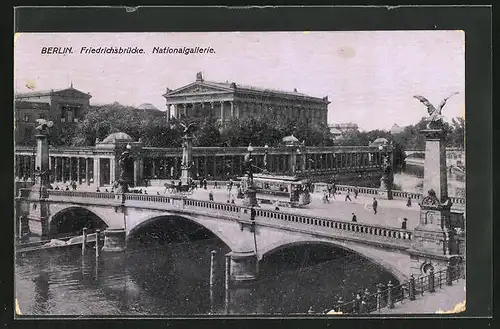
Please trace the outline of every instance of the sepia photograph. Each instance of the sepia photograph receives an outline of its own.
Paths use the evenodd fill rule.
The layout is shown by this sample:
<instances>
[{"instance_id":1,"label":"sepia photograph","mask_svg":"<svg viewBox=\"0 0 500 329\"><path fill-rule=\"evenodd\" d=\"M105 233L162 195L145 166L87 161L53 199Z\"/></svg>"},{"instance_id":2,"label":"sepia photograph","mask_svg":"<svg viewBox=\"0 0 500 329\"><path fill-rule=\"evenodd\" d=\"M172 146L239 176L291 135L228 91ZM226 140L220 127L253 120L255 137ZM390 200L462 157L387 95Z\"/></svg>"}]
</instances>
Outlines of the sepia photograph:
<instances>
[{"instance_id":1,"label":"sepia photograph","mask_svg":"<svg viewBox=\"0 0 500 329\"><path fill-rule=\"evenodd\" d=\"M274 316L409 315L465 312L466 304L465 31L456 30L407 30L403 31L375 31L24 33L14 34L14 142L15 228L14 283L15 317L72 316L92 317L113 316Z\"/></svg>"}]
</instances>

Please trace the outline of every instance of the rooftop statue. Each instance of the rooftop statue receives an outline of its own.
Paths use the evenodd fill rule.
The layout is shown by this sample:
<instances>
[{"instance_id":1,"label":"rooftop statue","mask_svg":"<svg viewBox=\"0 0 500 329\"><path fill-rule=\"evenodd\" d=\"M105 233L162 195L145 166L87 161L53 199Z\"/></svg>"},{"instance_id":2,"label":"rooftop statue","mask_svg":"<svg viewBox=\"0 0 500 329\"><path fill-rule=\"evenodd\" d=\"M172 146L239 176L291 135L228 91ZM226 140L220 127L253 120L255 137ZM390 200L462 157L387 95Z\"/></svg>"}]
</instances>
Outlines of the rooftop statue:
<instances>
[{"instance_id":1,"label":"rooftop statue","mask_svg":"<svg viewBox=\"0 0 500 329\"><path fill-rule=\"evenodd\" d=\"M418 95L412 96L417 99L425 105L429 114L427 121L429 121L427 125L427 129L434 129L441 128L443 122L442 109L446 103L449 98L459 93L455 92L450 95L442 100L442 101L437 108L432 105L425 97Z\"/></svg>"}]
</instances>

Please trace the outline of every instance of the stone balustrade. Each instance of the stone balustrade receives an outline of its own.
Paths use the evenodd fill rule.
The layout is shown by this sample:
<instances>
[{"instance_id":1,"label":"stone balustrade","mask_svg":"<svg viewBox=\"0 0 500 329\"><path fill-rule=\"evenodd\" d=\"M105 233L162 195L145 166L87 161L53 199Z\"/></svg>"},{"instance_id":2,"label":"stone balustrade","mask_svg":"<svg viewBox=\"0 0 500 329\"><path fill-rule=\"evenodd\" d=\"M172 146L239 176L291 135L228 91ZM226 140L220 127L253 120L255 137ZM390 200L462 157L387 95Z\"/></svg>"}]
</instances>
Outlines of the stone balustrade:
<instances>
[{"instance_id":1,"label":"stone balustrade","mask_svg":"<svg viewBox=\"0 0 500 329\"><path fill-rule=\"evenodd\" d=\"M309 229L320 228L321 234L330 231L328 230L367 236L387 242L404 243L411 241L413 236L413 232L402 229L385 227L378 225L344 221L335 219L292 214L272 210L260 209L256 209L256 219L260 219L266 222L270 222L279 221L284 224L289 223L288 228L293 229L305 226ZM134 194L123 194L123 201L135 201L153 203L160 203L172 205L181 205L183 209L190 210L202 209L212 214L217 213L240 219L249 220L250 216L248 208L233 204L218 203L211 201L197 200L179 196L169 196ZM57 191L51 190L48 195L84 198L105 199L116 199L114 193L68 191Z\"/></svg>"},{"instance_id":2,"label":"stone balustrade","mask_svg":"<svg viewBox=\"0 0 500 329\"><path fill-rule=\"evenodd\" d=\"M80 191L76 191L54 190L49 190L49 195L58 196L74 197L81 198L107 199L115 199L115 195L114 193L104 192L98 192Z\"/></svg>"}]
</instances>

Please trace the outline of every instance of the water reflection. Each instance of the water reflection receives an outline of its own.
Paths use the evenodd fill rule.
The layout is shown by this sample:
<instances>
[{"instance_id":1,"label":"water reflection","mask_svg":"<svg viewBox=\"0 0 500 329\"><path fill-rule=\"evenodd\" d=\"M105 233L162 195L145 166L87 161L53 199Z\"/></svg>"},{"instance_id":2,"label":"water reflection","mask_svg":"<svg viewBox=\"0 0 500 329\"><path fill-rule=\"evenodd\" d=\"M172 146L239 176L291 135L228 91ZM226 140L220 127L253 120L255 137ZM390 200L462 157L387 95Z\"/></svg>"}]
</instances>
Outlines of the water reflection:
<instances>
[{"instance_id":1,"label":"water reflection","mask_svg":"<svg viewBox=\"0 0 500 329\"><path fill-rule=\"evenodd\" d=\"M230 250L219 240L207 240L190 243L171 244L155 248L135 249L117 253L104 253L97 264L91 251L82 258L80 250L44 253L28 256L17 261L16 274L16 295L25 307L24 314L109 315L179 315L206 314L283 314L306 313L311 305L316 312L331 309L340 296L347 301L360 289L381 282L396 281L392 275L367 260L341 250L323 246L311 246L286 249L266 257L261 264L261 277L258 282L240 286L231 286L226 300L224 269L224 255ZM211 250L216 250L212 291L210 284L210 254Z\"/></svg>"},{"instance_id":2,"label":"water reflection","mask_svg":"<svg viewBox=\"0 0 500 329\"><path fill-rule=\"evenodd\" d=\"M421 193L423 192L423 183L424 167L417 165L406 165L405 171L394 173L394 182L399 189L410 192ZM466 176L463 174L452 171L453 172L447 171L448 188L449 196L465 197L466 193L465 194L466 185L465 187Z\"/></svg>"}]
</instances>

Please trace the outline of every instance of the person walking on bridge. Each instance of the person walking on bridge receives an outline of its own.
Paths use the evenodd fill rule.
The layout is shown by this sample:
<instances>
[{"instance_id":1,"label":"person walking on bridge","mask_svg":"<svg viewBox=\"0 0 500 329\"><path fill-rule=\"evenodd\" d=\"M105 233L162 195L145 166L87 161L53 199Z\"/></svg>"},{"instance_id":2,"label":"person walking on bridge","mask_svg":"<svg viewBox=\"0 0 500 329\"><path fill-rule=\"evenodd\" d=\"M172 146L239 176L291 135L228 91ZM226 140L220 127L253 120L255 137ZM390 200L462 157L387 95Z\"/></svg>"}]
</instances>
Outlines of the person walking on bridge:
<instances>
[{"instance_id":1,"label":"person walking on bridge","mask_svg":"<svg viewBox=\"0 0 500 329\"><path fill-rule=\"evenodd\" d=\"M356 200L359 192L359 191L357 187L355 187L354 190L354 196Z\"/></svg>"},{"instance_id":2,"label":"person walking on bridge","mask_svg":"<svg viewBox=\"0 0 500 329\"><path fill-rule=\"evenodd\" d=\"M411 197L408 197L406 205L408 207L412 207L412 204Z\"/></svg>"},{"instance_id":3,"label":"person walking on bridge","mask_svg":"<svg viewBox=\"0 0 500 329\"><path fill-rule=\"evenodd\" d=\"M377 214L378 201L377 201L375 197L374 196L372 205L374 212L374 214Z\"/></svg>"},{"instance_id":4,"label":"person walking on bridge","mask_svg":"<svg viewBox=\"0 0 500 329\"><path fill-rule=\"evenodd\" d=\"M401 223L401 228L405 230L407 229L407 218L403 218L402 225Z\"/></svg>"},{"instance_id":5,"label":"person walking on bridge","mask_svg":"<svg viewBox=\"0 0 500 329\"><path fill-rule=\"evenodd\" d=\"M352 199L350 197L350 193L348 189L345 197L345 201L349 200L350 201L352 202Z\"/></svg>"},{"instance_id":6,"label":"person walking on bridge","mask_svg":"<svg viewBox=\"0 0 500 329\"><path fill-rule=\"evenodd\" d=\"M357 218L355 214L356 213L352 213L352 222L357 222Z\"/></svg>"}]
</instances>

